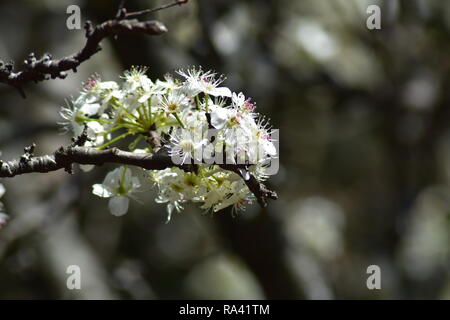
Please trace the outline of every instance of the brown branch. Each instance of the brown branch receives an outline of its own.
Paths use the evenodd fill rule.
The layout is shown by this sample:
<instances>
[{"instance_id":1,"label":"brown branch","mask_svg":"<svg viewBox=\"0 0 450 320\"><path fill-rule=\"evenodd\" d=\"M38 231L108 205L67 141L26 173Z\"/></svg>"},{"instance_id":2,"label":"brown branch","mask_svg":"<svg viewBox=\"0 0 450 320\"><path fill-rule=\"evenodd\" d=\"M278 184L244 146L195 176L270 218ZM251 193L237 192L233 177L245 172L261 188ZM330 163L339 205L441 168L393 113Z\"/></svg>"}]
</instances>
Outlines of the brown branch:
<instances>
[{"instance_id":1,"label":"brown branch","mask_svg":"<svg viewBox=\"0 0 450 320\"><path fill-rule=\"evenodd\" d=\"M175 166L172 162L170 157L162 153L149 154L128 152L114 148L103 150L99 150L92 148L73 145L66 147L61 147L51 155L39 156L33 156L33 146L25 148L25 153L18 159L5 162L0 160L0 177L12 177L23 174L30 173L45 173L65 169L67 172L72 173L72 164L76 163L80 164L101 166L106 163L116 163L136 166L150 170L161 170L166 168ZM187 170L188 166L181 166Z\"/></svg>"},{"instance_id":2,"label":"brown branch","mask_svg":"<svg viewBox=\"0 0 450 320\"><path fill-rule=\"evenodd\" d=\"M13 69L13 63L5 63L0 60L0 82L17 88L23 97L25 96L22 86L30 82L38 82L50 79L60 78L64 79L67 75L66 71L71 70L75 73L78 66L96 53L101 50L100 42L105 38L114 35L129 33L141 33L149 35L158 35L167 32L167 28L161 23L157 21L148 21L142 22L131 18L147 13L186 3L188 1L176 1L176 3L172 3L158 8L136 12L128 13L124 8L120 8L116 17L112 19L95 26L89 20L85 24L86 45L79 52L63 58L54 60L50 54L46 53L38 60L32 52L24 62L25 69L16 73Z\"/></svg>"},{"instance_id":3,"label":"brown branch","mask_svg":"<svg viewBox=\"0 0 450 320\"><path fill-rule=\"evenodd\" d=\"M166 149L162 148L155 153L136 153L124 151L114 148L103 150L80 146L85 142L85 138L82 134L73 144L67 147L61 147L51 155L39 156L33 156L35 145L25 148L25 153L18 159L7 161L0 160L0 177L12 177L23 174L32 173L46 173L63 169L72 174L72 164L96 165L100 166L107 163L112 163L136 166L149 170L161 170L172 167L179 167L185 171L196 171L195 165L190 164L178 165L174 164ZM222 169L233 171L243 178L250 191L254 194L259 204L263 207L267 206L266 198L277 199L276 193L269 190L252 175L250 174L248 179L244 178L243 170L246 169L241 165L220 165Z\"/></svg>"}]
</instances>

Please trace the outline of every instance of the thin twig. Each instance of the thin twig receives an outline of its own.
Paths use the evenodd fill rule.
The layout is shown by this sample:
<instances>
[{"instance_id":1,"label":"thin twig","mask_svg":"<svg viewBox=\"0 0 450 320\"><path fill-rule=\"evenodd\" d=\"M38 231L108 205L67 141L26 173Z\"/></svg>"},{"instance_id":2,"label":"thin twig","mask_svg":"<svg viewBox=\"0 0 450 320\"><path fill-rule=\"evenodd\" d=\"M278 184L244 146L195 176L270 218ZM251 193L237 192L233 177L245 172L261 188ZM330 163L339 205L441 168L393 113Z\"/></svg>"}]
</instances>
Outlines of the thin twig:
<instances>
[{"instance_id":1,"label":"thin twig","mask_svg":"<svg viewBox=\"0 0 450 320\"><path fill-rule=\"evenodd\" d=\"M160 6L160 7L149 9L144 10L135 12L127 13L126 13L124 17L128 19L137 17L145 14L152 13L162 10L167 9L173 7L177 5L182 6L180 5L188 3L189 0L177 0L172 3Z\"/></svg>"},{"instance_id":2,"label":"thin twig","mask_svg":"<svg viewBox=\"0 0 450 320\"><path fill-rule=\"evenodd\" d=\"M41 81L58 78L64 79L67 75L66 71L71 70L75 73L79 65L101 50L100 42L107 37L125 33L143 33L149 35L158 35L167 32L167 28L160 22L156 21L148 21L142 22L132 18L148 12L143 11L127 13L125 9L121 7L116 17L112 19L95 26L88 20L85 24L86 44L79 52L60 59L53 59L49 53L44 54L39 60L32 52L24 62L25 69L17 72L13 70L14 63L5 63L0 60L0 82L15 87L25 99L23 87L26 83L33 82L37 83ZM152 12L189 2L186 0L182 0L147 11Z\"/></svg>"}]
</instances>

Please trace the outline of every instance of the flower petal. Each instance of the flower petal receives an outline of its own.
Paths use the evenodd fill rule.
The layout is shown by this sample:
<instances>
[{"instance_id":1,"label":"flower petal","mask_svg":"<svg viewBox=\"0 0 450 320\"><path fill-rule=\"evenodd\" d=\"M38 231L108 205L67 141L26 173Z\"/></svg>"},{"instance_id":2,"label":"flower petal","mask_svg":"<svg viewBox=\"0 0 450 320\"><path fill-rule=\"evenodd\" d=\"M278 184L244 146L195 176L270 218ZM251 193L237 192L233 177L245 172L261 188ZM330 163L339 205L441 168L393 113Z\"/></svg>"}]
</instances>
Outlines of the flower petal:
<instances>
[{"instance_id":1,"label":"flower petal","mask_svg":"<svg viewBox=\"0 0 450 320\"><path fill-rule=\"evenodd\" d=\"M0 198L4 195L6 190L5 191L5 187L1 184L0 185Z\"/></svg>"},{"instance_id":2,"label":"flower petal","mask_svg":"<svg viewBox=\"0 0 450 320\"><path fill-rule=\"evenodd\" d=\"M91 103L93 104L85 103L80 109L81 112L89 116L96 115L98 112L101 106L100 104L96 103Z\"/></svg>"},{"instance_id":3,"label":"flower petal","mask_svg":"<svg viewBox=\"0 0 450 320\"><path fill-rule=\"evenodd\" d=\"M115 216L121 216L127 213L129 205L129 198L122 196L115 196L110 199L108 204L111 214Z\"/></svg>"},{"instance_id":4,"label":"flower petal","mask_svg":"<svg viewBox=\"0 0 450 320\"><path fill-rule=\"evenodd\" d=\"M228 113L226 109L219 107L218 107L214 109L211 114L211 124L214 128L218 129L222 129L227 121L228 121Z\"/></svg>"},{"instance_id":5,"label":"flower petal","mask_svg":"<svg viewBox=\"0 0 450 320\"><path fill-rule=\"evenodd\" d=\"M208 93L213 96L231 97L232 95L232 93L230 89L226 87L218 87L213 90L212 90Z\"/></svg>"},{"instance_id":6,"label":"flower petal","mask_svg":"<svg viewBox=\"0 0 450 320\"><path fill-rule=\"evenodd\" d=\"M94 184L93 187L92 193L100 197L108 198L112 196L112 194L111 190L107 187L101 184Z\"/></svg>"}]
</instances>

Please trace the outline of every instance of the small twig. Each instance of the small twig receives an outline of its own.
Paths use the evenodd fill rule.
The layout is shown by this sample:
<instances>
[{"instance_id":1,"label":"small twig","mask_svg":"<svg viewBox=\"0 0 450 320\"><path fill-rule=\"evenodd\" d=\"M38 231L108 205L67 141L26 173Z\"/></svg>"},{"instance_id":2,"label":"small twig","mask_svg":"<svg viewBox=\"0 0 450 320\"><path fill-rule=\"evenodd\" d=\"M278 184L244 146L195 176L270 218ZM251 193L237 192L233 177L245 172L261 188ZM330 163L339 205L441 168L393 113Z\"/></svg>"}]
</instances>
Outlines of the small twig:
<instances>
[{"instance_id":1,"label":"small twig","mask_svg":"<svg viewBox=\"0 0 450 320\"><path fill-rule=\"evenodd\" d=\"M38 59L32 52L24 62L25 66L24 70L16 72L13 69L14 62L6 63L0 60L0 82L15 87L24 98L25 94L22 87L29 82L38 82L58 78L64 79L67 75L66 71L71 70L75 72L80 64L87 60L96 53L101 50L100 42L107 37L127 33L143 33L149 35L158 35L167 32L167 28L161 23L157 21L148 21L142 22L131 18L139 16L145 13L152 12L189 2L187 0L183 0L153 9L136 12L127 13L125 8L121 6L116 17L112 19L95 26L89 21L85 22L86 38L86 44L79 52L60 59L54 59L48 52Z\"/></svg>"},{"instance_id":2,"label":"small twig","mask_svg":"<svg viewBox=\"0 0 450 320\"><path fill-rule=\"evenodd\" d=\"M182 6L180 5L188 3L189 0L177 0L172 3L160 6L160 7L149 9L139 11L130 13L125 13L124 18L130 19L131 18L135 18L142 15L155 12L173 7L177 5Z\"/></svg>"}]
</instances>

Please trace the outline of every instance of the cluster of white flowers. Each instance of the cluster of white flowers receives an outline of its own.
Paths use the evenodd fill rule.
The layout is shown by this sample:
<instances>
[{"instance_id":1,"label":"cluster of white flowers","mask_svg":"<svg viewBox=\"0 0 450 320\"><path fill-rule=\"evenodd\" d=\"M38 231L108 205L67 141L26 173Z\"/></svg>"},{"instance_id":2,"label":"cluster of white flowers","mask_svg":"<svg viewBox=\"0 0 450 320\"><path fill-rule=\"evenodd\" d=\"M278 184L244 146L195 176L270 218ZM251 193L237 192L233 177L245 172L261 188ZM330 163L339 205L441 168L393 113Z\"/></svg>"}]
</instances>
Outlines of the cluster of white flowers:
<instances>
[{"instance_id":1,"label":"cluster of white flowers","mask_svg":"<svg viewBox=\"0 0 450 320\"><path fill-rule=\"evenodd\" d=\"M209 71L205 72L198 68L192 68L186 71L178 71L179 79L167 74L162 80L153 81L147 77L145 68L134 68L124 73L122 85L112 81L101 81L97 75L85 82L81 94L62 109L61 116L66 120L62 125L77 136L86 128L89 140L85 145L99 149L109 148L123 139L129 140L128 149L134 152L154 152L158 146L151 138L155 136L160 137L174 163L173 167L163 170L144 170L147 181L157 185L159 193L156 202L167 204L169 220L174 208L179 212L187 201L199 202L203 209L215 212L229 206L241 210L254 199L242 177L248 180L250 173L260 180L268 178L265 169L270 161L278 155L266 120L255 112L255 104L241 93L233 93L229 88L219 86L224 79ZM121 167L109 173L102 184L93 185L93 193L98 196L110 198L109 206L112 213L119 216L127 212L129 199L142 183L133 175L130 168ZM241 175L221 168L221 163L246 165ZM184 172L178 165L195 164L195 170ZM85 171L92 168L84 166Z\"/></svg>"},{"instance_id":2,"label":"cluster of white flowers","mask_svg":"<svg viewBox=\"0 0 450 320\"><path fill-rule=\"evenodd\" d=\"M6 223L9 217L5 212L4 214L4 207L2 202L0 200L0 228ZM0 182L0 199L2 198L5 192L5 188Z\"/></svg>"}]
</instances>

